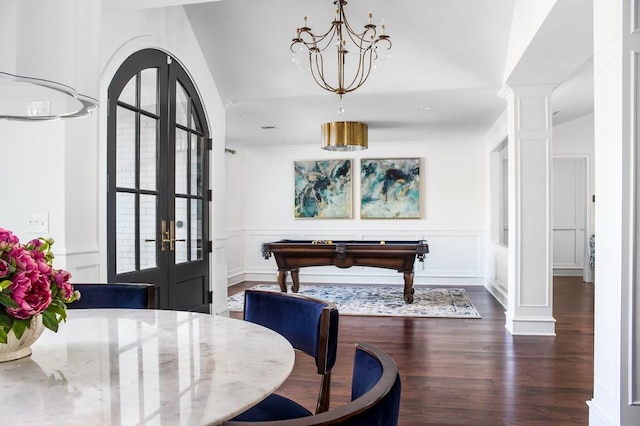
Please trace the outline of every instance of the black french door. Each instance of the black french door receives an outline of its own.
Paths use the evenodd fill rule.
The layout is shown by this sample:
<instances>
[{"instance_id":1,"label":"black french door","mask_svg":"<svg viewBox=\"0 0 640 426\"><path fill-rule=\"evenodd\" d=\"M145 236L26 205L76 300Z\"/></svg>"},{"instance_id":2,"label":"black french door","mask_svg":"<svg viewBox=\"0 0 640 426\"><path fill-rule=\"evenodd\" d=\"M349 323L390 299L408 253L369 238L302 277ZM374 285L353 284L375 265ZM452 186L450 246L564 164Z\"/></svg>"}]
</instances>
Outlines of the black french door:
<instances>
[{"instance_id":1,"label":"black french door","mask_svg":"<svg viewBox=\"0 0 640 426\"><path fill-rule=\"evenodd\" d=\"M181 65L164 52L147 48L132 55L120 66L108 89L108 146L107 150L108 186L107 199L108 277L110 282L149 282L158 285L159 308L205 312L210 312L209 271L210 244L209 237L209 156L211 142L202 104L193 83Z\"/></svg>"}]
</instances>

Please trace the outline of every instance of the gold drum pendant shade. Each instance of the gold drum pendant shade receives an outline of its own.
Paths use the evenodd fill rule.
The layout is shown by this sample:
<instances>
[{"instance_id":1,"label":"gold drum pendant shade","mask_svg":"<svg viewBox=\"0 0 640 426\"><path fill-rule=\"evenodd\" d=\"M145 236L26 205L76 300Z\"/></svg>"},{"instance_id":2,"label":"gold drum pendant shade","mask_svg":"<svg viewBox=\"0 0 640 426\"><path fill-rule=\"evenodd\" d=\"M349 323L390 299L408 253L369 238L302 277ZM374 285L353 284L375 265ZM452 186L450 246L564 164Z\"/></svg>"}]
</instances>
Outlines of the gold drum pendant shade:
<instances>
[{"instance_id":1,"label":"gold drum pendant shade","mask_svg":"<svg viewBox=\"0 0 640 426\"><path fill-rule=\"evenodd\" d=\"M334 122L326 123L321 126L322 140L322 149L333 151L357 151L367 149L368 145L368 124L360 122L344 122Z\"/></svg>"}]
</instances>

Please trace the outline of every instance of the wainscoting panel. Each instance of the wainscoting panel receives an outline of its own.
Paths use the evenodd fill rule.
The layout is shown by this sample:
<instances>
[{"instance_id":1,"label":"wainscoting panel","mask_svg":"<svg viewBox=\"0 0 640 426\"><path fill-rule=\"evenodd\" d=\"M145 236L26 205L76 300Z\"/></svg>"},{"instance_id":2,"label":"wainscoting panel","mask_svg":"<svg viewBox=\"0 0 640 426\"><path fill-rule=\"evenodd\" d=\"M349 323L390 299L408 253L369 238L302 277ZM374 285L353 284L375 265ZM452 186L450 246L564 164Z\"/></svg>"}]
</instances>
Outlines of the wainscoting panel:
<instances>
[{"instance_id":1,"label":"wainscoting panel","mask_svg":"<svg viewBox=\"0 0 640 426\"><path fill-rule=\"evenodd\" d=\"M244 272L244 261L243 257L244 245L243 231L231 231L227 233L226 247L227 251L227 272L230 283L236 283L242 281L242 276Z\"/></svg>"},{"instance_id":2,"label":"wainscoting panel","mask_svg":"<svg viewBox=\"0 0 640 426\"><path fill-rule=\"evenodd\" d=\"M106 278L106 270L102 277L100 266L99 250L96 248L85 248L72 250L60 253L56 251L56 246L54 245L53 250L55 254L54 268L59 269L65 269L71 273L71 282L77 282L92 283L104 281Z\"/></svg>"}]
</instances>

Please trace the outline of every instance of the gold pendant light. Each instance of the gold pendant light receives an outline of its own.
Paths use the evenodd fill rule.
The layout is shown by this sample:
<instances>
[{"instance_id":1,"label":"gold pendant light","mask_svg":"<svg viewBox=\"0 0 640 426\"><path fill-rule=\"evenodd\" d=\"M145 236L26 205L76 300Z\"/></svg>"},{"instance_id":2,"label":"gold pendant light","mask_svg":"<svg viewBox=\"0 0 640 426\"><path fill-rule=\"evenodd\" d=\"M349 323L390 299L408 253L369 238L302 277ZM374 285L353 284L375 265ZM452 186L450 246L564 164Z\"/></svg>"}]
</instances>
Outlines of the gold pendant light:
<instances>
[{"instance_id":1,"label":"gold pendant light","mask_svg":"<svg viewBox=\"0 0 640 426\"><path fill-rule=\"evenodd\" d=\"M322 149L333 151L357 151L367 149L368 145L368 127L367 123L343 121L344 122L332 122L326 123L321 126L322 140Z\"/></svg>"}]
</instances>

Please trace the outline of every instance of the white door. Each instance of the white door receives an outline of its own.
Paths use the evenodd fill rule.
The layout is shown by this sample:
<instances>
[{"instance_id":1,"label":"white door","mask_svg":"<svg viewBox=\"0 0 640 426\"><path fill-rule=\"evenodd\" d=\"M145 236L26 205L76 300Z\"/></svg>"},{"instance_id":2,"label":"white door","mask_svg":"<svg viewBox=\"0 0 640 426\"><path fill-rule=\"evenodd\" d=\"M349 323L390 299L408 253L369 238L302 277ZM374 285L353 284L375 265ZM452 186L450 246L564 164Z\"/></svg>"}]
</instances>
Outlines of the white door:
<instances>
[{"instance_id":1,"label":"white door","mask_svg":"<svg viewBox=\"0 0 640 426\"><path fill-rule=\"evenodd\" d=\"M587 170L585 157L554 157L553 162L553 263L554 275L575 275L582 276L585 265L585 255L588 255L585 232L586 218L586 187L587 181L586 176Z\"/></svg>"}]
</instances>

